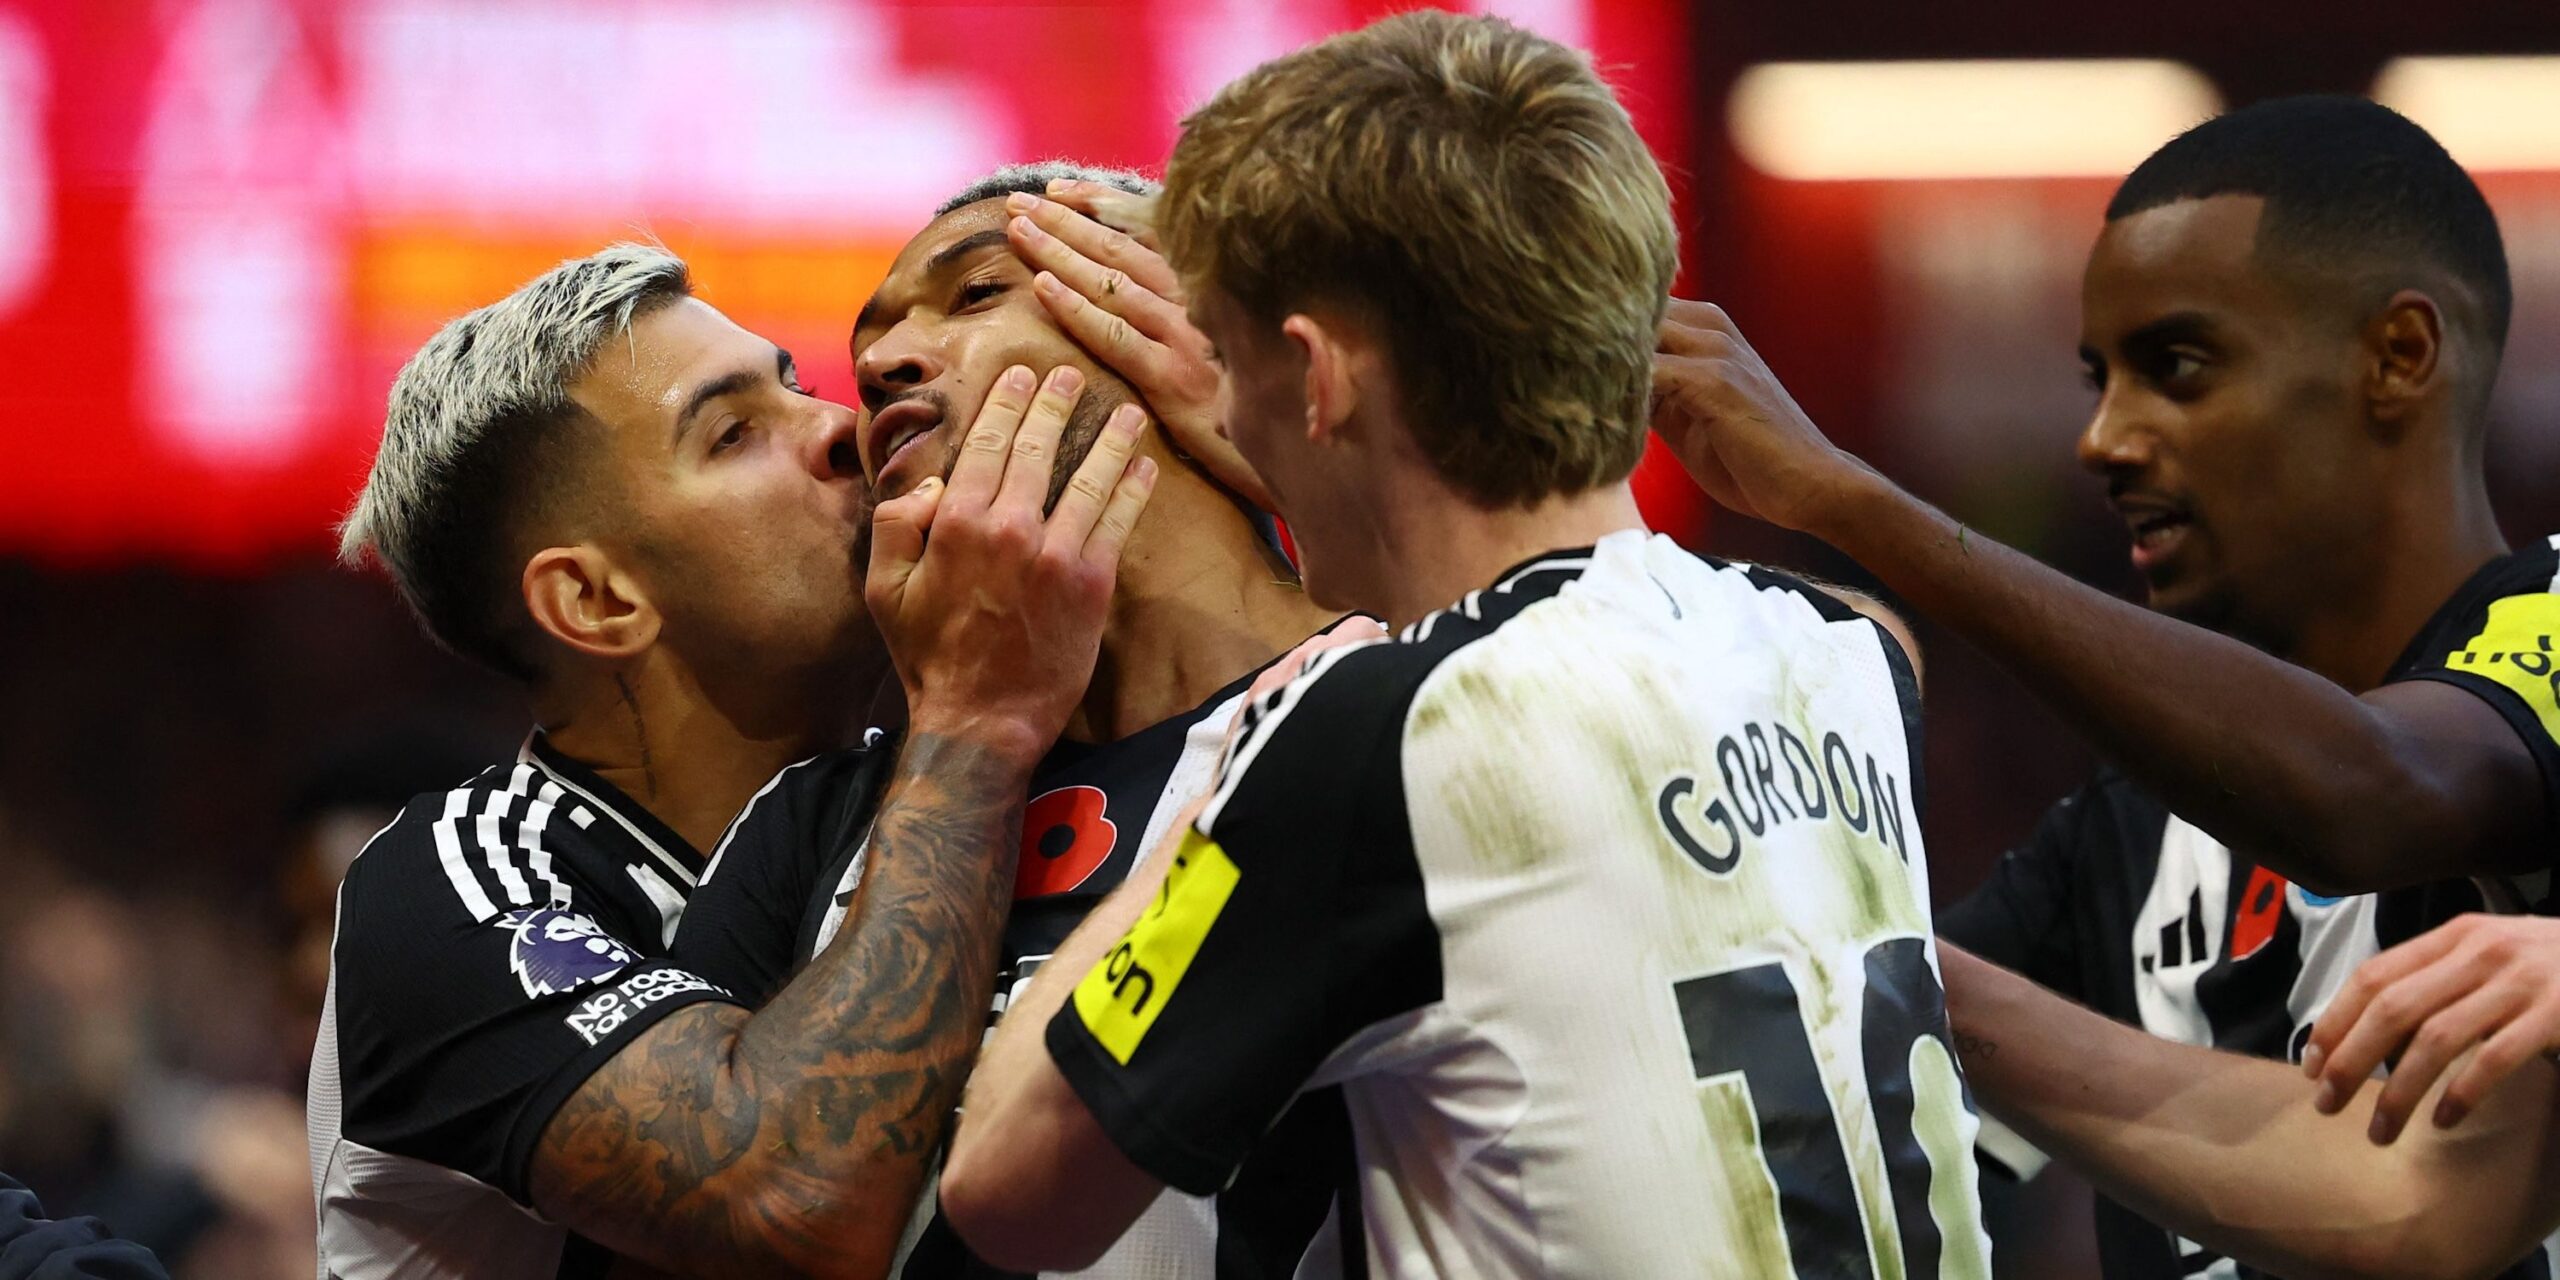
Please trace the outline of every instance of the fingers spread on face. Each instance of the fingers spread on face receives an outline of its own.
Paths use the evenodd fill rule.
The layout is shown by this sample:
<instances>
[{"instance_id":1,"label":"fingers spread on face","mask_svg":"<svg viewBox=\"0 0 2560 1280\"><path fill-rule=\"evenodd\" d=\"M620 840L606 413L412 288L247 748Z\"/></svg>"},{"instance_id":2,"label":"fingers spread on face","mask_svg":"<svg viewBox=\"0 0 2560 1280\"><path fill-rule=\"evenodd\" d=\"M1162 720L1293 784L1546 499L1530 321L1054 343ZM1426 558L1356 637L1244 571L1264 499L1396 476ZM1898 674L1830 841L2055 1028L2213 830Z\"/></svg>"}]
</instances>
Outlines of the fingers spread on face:
<instances>
[{"instance_id":1,"label":"fingers spread on face","mask_svg":"<svg viewBox=\"0 0 2560 1280\"><path fill-rule=\"evenodd\" d=\"M1082 555L1117 490L1132 469L1130 464L1145 423L1145 414L1134 405L1125 404L1115 410L1070 479L1049 519L1044 541L1054 554Z\"/></svg>"},{"instance_id":2,"label":"fingers spread on face","mask_svg":"<svg viewBox=\"0 0 2560 1280\"><path fill-rule=\"evenodd\" d=\"M1157 380L1171 353L1160 343L1142 334L1128 319L1101 306L1061 282L1055 275L1044 270L1034 278L1035 292L1072 339L1133 382L1144 387Z\"/></svg>"},{"instance_id":3,"label":"fingers spread on face","mask_svg":"<svg viewBox=\"0 0 2560 1280\"><path fill-rule=\"evenodd\" d=\"M1060 442L1066 424L1085 387L1084 375L1073 366L1058 366L1046 376L1014 438L996 503L1008 510L1026 512L1036 520L1046 501Z\"/></svg>"},{"instance_id":4,"label":"fingers spread on face","mask_svg":"<svg viewBox=\"0 0 2560 1280\"><path fill-rule=\"evenodd\" d=\"M1046 303L1065 320L1072 312L1099 313L1123 321L1143 335L1159 340L1191 332L1182 307L1125 267L1089 255L1062 239L1042 233L1027 217L1014 217L1007 226L1019 254L1040 273L1034 279ZM1125 334L1106 337L1115 346L1127 340ZM1086 323L1109 326L1096 315ZM1089 305L1072 308L1072 301Z\"/></svg>"},{"instance_id":5,"label":"fingers spread on face","mask_svg":"<svg viewBox=\"0 0 2560 1280\"><path fill-rule=\"evenodd\" d=\"M1154 460L1141 457L1130 464L1084 545L1083 560L1105 577L1115 574L1118 562L1151 497L1158 475Z\"/></svg>"},{"instance_id":6,"label":"fingers spread on face","mask_svg":"<svg viewBox=\"0 0 2560 1280\"><path fill-rule=\"evenodd\" d=\"M1160 255L1130 235L1106 225L1065 204L1020 193L1008 199L1008 211L1014 216L1007 229L1019 251L1053 245L1101 270L1121 273L1127 282L1161 296L1178 290L1178 282L1170 267Z\"/></svg>"},{"instance_id":7,"label":"fingers spread on face","mask_svg":"<svg viewBox=\"0 0 2560 1280\"><path fill-rule=\"evenodd\" d=\"M993 501L997 492L1018 431L1030 406L1035 384L1033 372L1023 365L1008 368L990 391L965 434L951 474L947 499L958 510L978 510Z\"/></svg>"},{"instance_id":8,"label":"fingers spread on face","mask_svg":"<svg viewBox=\"0 0 2560 1280\"><path fill-rule=\"evenodd\" d=\"M928 478L909 493L876 506L870 528L868 569L865 584L866 599L876 611L885 608L894 609L923 554L927 537L945 490L940 478Z\"/></svg>"},{"instance_id":9,"label":"fingers spread on face","mask_svg":"<svg viewBox=\"0 0 2560 1280\"><path fill-rule=\"evenodd\" d=\"M1048 198L1089 216L1102 225L1126 234L1151 253L1161 253L1155 230L1156 197L1140 195L1102 184L1070 179L1053 180L1047 187Z\"/></svg>"}]
</instances>

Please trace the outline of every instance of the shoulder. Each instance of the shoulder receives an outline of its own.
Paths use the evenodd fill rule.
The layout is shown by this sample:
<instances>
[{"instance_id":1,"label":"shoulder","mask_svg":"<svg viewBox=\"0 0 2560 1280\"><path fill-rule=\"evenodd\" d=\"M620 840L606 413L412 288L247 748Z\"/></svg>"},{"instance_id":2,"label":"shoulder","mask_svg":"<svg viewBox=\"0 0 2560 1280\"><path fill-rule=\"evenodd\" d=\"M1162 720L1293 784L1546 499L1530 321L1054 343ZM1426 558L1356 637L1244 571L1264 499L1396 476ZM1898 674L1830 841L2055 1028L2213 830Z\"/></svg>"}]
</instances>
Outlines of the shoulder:
<instances>
[{"instance_id":1,"label":"shoulder","mask_svg":"<svg viewBox=\"0 0 2560 1280\"><path fill-rule=\"evenodd\" d=\"M402 923L430 923L457 918L464 921L496 914L482 879L487 857L473 823L491 794L504 790L503 769L494 767L448 790L418 794L360 850L346 872L340 890L341 940Z\"/></svg>"},{"instance_id":2,"label":"shoulder","mask_svg":"<svg viewBox=\"0 0 2560 1280\"><path fill-rule=\"evenodd\" d=\"M2493 679L2514 673L2496 670L2519 661L2534 674L2545 674L2560 630L2560 536L2509 554L2481 568L2433 617L2392 675L2398 680L2442 670L2468 672Z\"/></svg>"},{"instance_id":3,"label":"shoulder","mask_svg":"<svg viewBox=\"0 0 2560 1280\"><path fill-rule=\"evenodd\" d=\"M885 787L898 745L894 736L880 735L864 746L825 752L788 765L774 775L748 801L711 850L701 881L709 886L728 868L746 861L768 861L777 848L818 856L831 849L848 828L866 821Z\"/></svg>"},{"instance_id":4,"label":"shoulder","mask_svg":"<svg viewBox=\"0 0 2560 1280\"><path fill-rule=\"evenodd\" d=\"M1761 596L1797 602L1825 624L1872 624L1888 653L1907 662L1916 685L1922 660L1916 633L1902 613L1877 596L1842 585L1757 564L1725 561L1711 556L1697 556L1702 565L1732 576Z\"/></svg>"},{"instance_id":5,"label":"shoulder","mask_svg":"<svg viewBox=\"0 0 2560 1280\"><path fill-rule=\"evenodd\" d=\"M506 955L512 939L520 952L530 929L548 938L593 937L595 955L639 954L656 947L611 936L624 920L615 903L633 891L596 878L615 861L598 832L610 824L581 805L543 800L517 767L500 765L445 791L417 795L354 859L342 883L333 958L343 999L362 999L368 991L433 988L447 974L437 966L464 952Z\"/></svg>"}]
</instances>

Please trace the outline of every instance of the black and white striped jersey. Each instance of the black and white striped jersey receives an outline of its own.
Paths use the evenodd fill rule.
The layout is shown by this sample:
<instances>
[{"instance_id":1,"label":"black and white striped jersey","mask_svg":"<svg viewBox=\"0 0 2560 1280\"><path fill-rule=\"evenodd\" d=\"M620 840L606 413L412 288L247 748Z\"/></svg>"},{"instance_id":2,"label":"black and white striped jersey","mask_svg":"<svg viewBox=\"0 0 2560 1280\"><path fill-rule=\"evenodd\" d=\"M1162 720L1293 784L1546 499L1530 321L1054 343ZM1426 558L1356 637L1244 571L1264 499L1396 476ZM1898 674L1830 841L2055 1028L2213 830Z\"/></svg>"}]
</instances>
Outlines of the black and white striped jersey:
<instances>
[{"instance_id":1,"label":"black and white striped jersey","mask_svg":"<svg viewBox=\"0 0 2560 1280\"><path fill-rule=\"evenodd\" d=\"M2309 892L2173 814L2146 791L2111 768L2049 811L2026 843L2003 858L1987 881L1940 916L1946 938L2062 994L2170 1040L2296 1062L2310 1029L2357 965L2467 910L2550 910L2550 872L2489 882L2454 880L2379 894L2332 897ZM2385 681L2434 680L2461 686L2490 702L2513 725L2541 768L2551 812L2560 813L2560 680L2552 653L2560 635L2560 537L2486 564L2447 600L2397 658ZM2101 1260L2107 1280L2250 1280L2265 1274L2182 1239L2102 1197L2096 1219ZM2016 1172L2032 1174L2042 1157L1993 1125L1986 1149ZM2553 1270L2540 1254L2501 1274L2503 1280L2544 1280Z\"/></svg>"},{"instance_id":2,"label":"black and white striped jersey","mask_svg":"<svg viewBox=\"0 0 2560 1280\"><path fill-rule=\"evenodd\" d=\"M531 1154L551 1115L594 1071L661 1018L694 1002L731 1000L720 987L666 958L705 859L645 809L534 733L510 760L448 791L416 798L355 860L341 889L329 991L310 1076L309 1125L321 1279L468 1277L483 1280L605 1274L610 1257L529 1209L525 1183Z\"/></svg>"},{"instance_id":3,"label":"black and white striped jersey","mask_svg":"<svg viewBox=\"0 0 2560 1280\"><path fill-rule=\"evenodd\" d=\"M1173 1188L1206 1195L1249 1168L1273 1121L1310 1087L1339 1086L1355 1131L1367 1266L1383 1275L1761 1277L1883 1275L1989 1277L1989 1248L1974 1195L1973 1117L1945 1030L1916 810L1916 691L1907 657L1882 629L1832 597L1777 574L1699 559L1668 539L1631 531L1531 561L1393 638L1323 653L1303 676L1258 702L1154 904L1045 1029L1049 1052L1118 1147Z\"/></svg>"},{"instance_id":4,"label":"black and white striped jersey","mask_svg":"<svg viewBox=\"0 0 2560 1280\"><path fill-rule=\"evenodd\" d=\"M1141 863L1189 801L1209 788L1232 716L1258 671L1248 673L1188 711L1109 743L1060 742L1043 761L1030 786L1012 909L1005 924L991 1012L996 1016L1091 909ZM678 961L758 1006L837 935L870 856L866 832L894 745L884 742L869 753L839 753L786 770L734 823L690 907L674 953ZM1246 1175L1221 1195L1166 1194L1110 1252L1076 1276L1084 1280L1316 1280L1359 1271L1356 1221L1345 1238L1344 1216L1355 1217L1348 1118L1335 1091L1306 1097L1276 1129ZM905 1280L1004 1280L1008 1274L979 1261L936 1216L908 1241L897 1272Z\"/></svg>"}]
</instances>

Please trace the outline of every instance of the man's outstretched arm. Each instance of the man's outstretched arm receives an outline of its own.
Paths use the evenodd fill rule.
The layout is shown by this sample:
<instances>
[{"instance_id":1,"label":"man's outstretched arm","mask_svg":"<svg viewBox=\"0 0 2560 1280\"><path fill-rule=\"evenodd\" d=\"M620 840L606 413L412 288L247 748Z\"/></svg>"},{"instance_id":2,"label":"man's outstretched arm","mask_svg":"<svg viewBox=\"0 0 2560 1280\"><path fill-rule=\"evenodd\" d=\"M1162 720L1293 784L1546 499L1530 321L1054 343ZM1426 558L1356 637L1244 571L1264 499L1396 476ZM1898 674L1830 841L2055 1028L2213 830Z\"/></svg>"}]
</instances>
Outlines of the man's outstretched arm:
<instances>
[{"instance_id":1,"label":"man's outstretched arm","mask_svg":"<svg viewBox=\"0 0 2560 1280\"><path fill-rule=\"evenodd\" d=\"M826 1275L883 1275L944 1128L986 1013L984 1000L1012 867L999 851L1017 847L1023 796L1035 758L978 741L917 732L908 741L866 855L873 861L839 938L761 1012L708 1003L674 1013L590 1077L549 1122L531 1170L531 1194L541 1210L618 1250L693 1275L758 1265Z\"/></svg>"},{"instance_id":2,"label":"man's outstretched arm","mask_svg":"<svg viewBox=\"0 0 2560 1280\"><path fill-rule=\"evenodd\" d=\"M2368 1142L2365 1106L2344 1117L2317 1113L2312 1084L2286 1065L2162 1040L2071 1003L1941 941L1940 951L1953 1035L1969 1081L1985 1108L2143 1216L2239 1260L2286 1276L2421 1279L2491 1275L2529 1252L2560 1223L2560 1072L2546 1068L2511 1077L2462 1125L2447 1132L2424 1126L2388 1148Z\"/></svg>"},{"instance_id":3,"label":"man's outstretched arm","mask_svg":"<svg viewBox=\"0 0 2560 1280\"><path fill-rule=\"evenodd\" d=\"M1073 381L1055 378L1033 404L1028 370L1013 370L972 427L951 480L881 506L867 596L914 708L908 739L870 841L870 864L838 939L759 1013L705 1004L670 1015L592 1075L546 1124L529 1175L532 1200L545 1215L631 1258L691 1275L770 1273L876 1277L885 1274L982 1033L1028 778L1090 678L1120 550L1149 493L1151 465L1130 463L1141 422L1132 408L1115 417L1046 521L1039 515L1059 435L1075 398Z\"/></svg>"},{"instance_id":4,"label":"man's outstretched arm","mask_svg":"<svg viewBox=\"0 0 2560 1280\"><path fill-rule=\"evenodd\" d=\"M1719 308L1674 300L1656 361L1654 425L1714 499L1737 510L1821 538L1863 565L1917 611L1962 634L2047 700L2115 762L2187 819L2275 870L2322 892L2367 892L2461 875L2511 874L2541 869L2550 823L2540 769L2521 735L2495 707L2467 690L2429 681L2394 684L2358 698L2325 679L2232 640L2111 597L1967 529L1825 440Z\"/></svg>"}]
</instances>

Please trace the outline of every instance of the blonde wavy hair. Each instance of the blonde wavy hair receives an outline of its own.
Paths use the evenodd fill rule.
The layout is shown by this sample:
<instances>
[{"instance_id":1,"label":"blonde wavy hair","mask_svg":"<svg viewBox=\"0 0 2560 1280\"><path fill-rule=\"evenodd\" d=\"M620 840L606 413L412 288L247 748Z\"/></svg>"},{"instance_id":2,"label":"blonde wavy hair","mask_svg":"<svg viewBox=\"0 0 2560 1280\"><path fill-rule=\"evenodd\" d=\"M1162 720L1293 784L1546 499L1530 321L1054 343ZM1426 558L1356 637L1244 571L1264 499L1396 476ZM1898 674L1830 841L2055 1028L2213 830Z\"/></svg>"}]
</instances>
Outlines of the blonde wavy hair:
<instances>
[{"instance_id":1,"label":"blonde wavy hair","mask_svg":"<svg viewBox=\"0 0 2560 1280\"><path fill-rule=\"evenodd\" d=\"M1625 479L1645 448L1652 348L1678 261L1666 181L1622 108L1585 55L1499 20L1417 10L1323 41L1249 71L1184 121L1156 214L1168 256L1195 296L1212 287L1261 324L1317 304L1343 308L1375 326L1395 365L1408 419L1425 456L1456 489L1488 507L1523 505Z\"/></svg>"}]
</instances>

